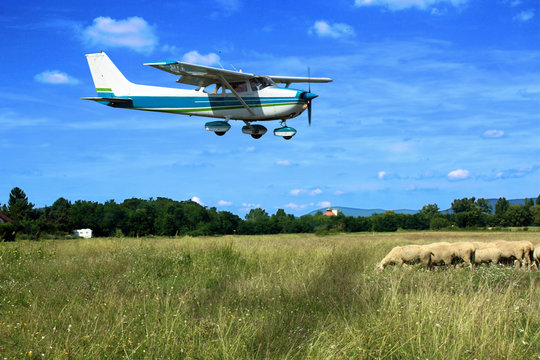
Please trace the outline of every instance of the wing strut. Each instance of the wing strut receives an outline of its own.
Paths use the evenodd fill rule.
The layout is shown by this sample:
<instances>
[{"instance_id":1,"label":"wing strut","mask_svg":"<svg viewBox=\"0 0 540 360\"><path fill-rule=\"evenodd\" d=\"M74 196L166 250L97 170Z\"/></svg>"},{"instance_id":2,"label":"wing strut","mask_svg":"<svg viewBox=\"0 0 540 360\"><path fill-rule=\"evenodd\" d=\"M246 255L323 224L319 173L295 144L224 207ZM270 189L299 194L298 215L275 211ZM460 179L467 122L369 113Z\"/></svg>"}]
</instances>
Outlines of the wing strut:
<instances>
[{"instance_id":1,"label":"wing strut","mask_svg":"<svg viewBox=\"0 0 540 360\"><path fill-rule=\"evenodd\" d=\"M255 116L255 113L253 111L245 102L239 95L232 87L222 74L219 74L219 76L222 82L233 94L241 103L248 111L252 116Z\"/></svg>"}]
</instances>

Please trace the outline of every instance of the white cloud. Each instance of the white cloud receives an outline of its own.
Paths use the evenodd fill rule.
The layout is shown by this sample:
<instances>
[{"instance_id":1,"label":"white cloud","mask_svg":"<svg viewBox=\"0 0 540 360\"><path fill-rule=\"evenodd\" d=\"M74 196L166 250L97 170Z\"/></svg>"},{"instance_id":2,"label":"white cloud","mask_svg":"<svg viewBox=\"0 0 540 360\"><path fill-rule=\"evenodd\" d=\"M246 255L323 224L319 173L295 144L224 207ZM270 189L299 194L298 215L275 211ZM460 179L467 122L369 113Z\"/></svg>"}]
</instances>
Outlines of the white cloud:
<instances>
[{"instance_id":1,"label":"white cloud","mask_svg":"<svg viewBox=\"0 0 540 360\"><path fill-rule=\"evenodd\" d=\"M493 129L492 130L488 130L484 132L483 136L487 138L499 138L503 136L505 131Z\"/></svg>"},{"instance_id":2,"label":"white cloud","mask_svg":"<svg viewBox=\"0 0 540 360\"><path fill-rule=\"evenodd\" d=\"M329 201L320 201L322 202L318 202L317 204L319 207L323 207L326 208L331 207L331 202Z\"/></svg>"},{"instance_id":3,"label":"white cloud","mask_svg":"<svg viewBox=\"0 0 540 360\"><path fill-rule=\"evenodd\" d=\"M466 179L470 176L470 172L467 170L462 169L459 169L452 171L447 175L449 180L461 180Z\"/></svg>"},{"instance_id":4,"label":"white cloud","mask_svg":"<svg viewBox=\"0 0 540 360\"><path fill-rule=\"evenodd\" d=\"M306 208L308 206L304 204L296 204L291 202L283 206L285 208L289 208L295 210L301 210Z\"/></svg>"},{"instance_id":5,"label":"white cloud","mask_svg":"<svg viewBox=\"0 0 540 360\"><path fill-rule=\"evenodd\" d=\"M314 33L321 37L344 38L353 37L355 34L354 28L349 25L342 23L337 23L331 24L323 20L320 20L315 22L313 26L309 29L309 33L312 34Z\"/></svg>"},{"instance_id":6,"label":"white cloud","mask_svg":"<svg viewBox=\"0 0 540 360\"><path fill-rule=\"evenodd\" d=\"M239 209L243 211L248 211L252 209L261 208L261 204L249 203L242 203L242 208Z\"/></svg>"},{"instance_id":7,"label":"white cloud","mask_svg":"<svg viewBox=\"0 0 540 360\"><path fill-rule=\"evenodd\" d=\"M204 206L204 204L199 197L195 196L194 195L191 199L191 201L192 201L202 206Z\"/></svg>"},{"instance_id":8,"label":"white cloud","mask_svg":"<svg viewBox=\"0 0 540 360\"><path fill-rule=\"evenodd\" d=\"M341 190L337 190L333 193L336 195L341 195L345 194L345 192Z\"/></svg>"},{"instance_id":9,"label":"white cloud","mask_svg":"<svg viewBox=\"0 0 540 360\"><path fill-rule=\"evenodd\" d=\"M95 18L93 24L82 31L83 40L92 46L127 47L139 52L148 53L153 51L158 42L158 38L153 27L148 24L143 18L135 16L126 19L116 20L109 17L101 17Z\"/></svg>"},{"instance_id":10,"label":"white cloud","mask_svg":"<svg viewBox=\"0 0 540 360\"><path fill-rule=\"evenodd\" d=\"M200 54L198 51L194 50L187 53L183 56L183 61L186 62L190 63L211 66L209 65L214 65L219 64L220 60L220 58L217 54L213 53L208 53L210 54L204 55Z\"/></svg>"},{"instance_id":11,"label":"white cloud","mask_svg":"<svg viewBox=\"0 0 540 360\"><path fill-rule=\"evenodd\" d=\"M232 205L232 202L224 200L220 200L217 204L219 205L217 206L228 206Z\"/></svg>"},{"instance_id":12,"label":"white cloud","mask_svg":"<svg viewBox=\"0 0 540 360\"><path fill-rule=\"evenodd\" d=\"M463 4L470 0L355 0L355 5L359 7L364 6L383 6L388 8L393 11L397 10L401 10L409 8L415 8L424 10L441 3L447 3L454 6L458 6Z\"/></svg>"},{"instance_id":13,"label":"white cloud","mask_svg":"<svg viewBox=\"0 0 540 360\"><path fill-rule=\"evenodd\" d=\"M520 13L513 17L513 18L515 21L526 22L534 17L535 14L533 10L524 10L526 11L521 11Z\"/></svg>"},{"instance_id":14,"label":"white cloud","mask_svg":"<svg viewBox=\"0 0 540 360\"><path fill-rule=\"evenodd\" d=\"M298 195L307 193L311 196L314 196L322 194L323 192L324 191L319 188L316 188L316 189L309 191L307 191L303 189L294 189L290 191L290 195L294 196L298 196Z\"/></svg>"},{"instance_id":15,"label":"white cloud","mask_svg":"<svg viewBox=\"0 0 540 360\"><path fill-rule=\"evenodd\" d=\"M379 171L378 174L378 179L382 179L380 180L384 179L384 178L388 173L386 171Z\"/></svg>"},{"instance_id":16,"label":"white cloud","mask_svg":"<svg viewBox=\"0 0 540 360\"><path fill-rule=\"evenodd\" d=\"M79 80L63 72L56 70L48 70L35 75L34 79L39 82L51 84L67 84L71 85L78 84Z\"/></svg>"},{"instance_id":17,"label":"white cloud","mask_svg":"<svg viewBox=\"0 0 540 360\"><path fill-rule=\"evenodd\" d=\"M296 196L300 195L300 194L305 192L305 190L299 189L294 189L290 191L290 195Z\"/></svg>"},{"instance_id":18,"label":"white cloud","mask_svg":"<svg viewBox=\"0 0 540 360\"><path fill-rule=\"evenodd\" d=\"M279 160L275 163L278 165L285 166L289 166L291 165L290 161L286 160Z\"/></svg>"}]
</instances>

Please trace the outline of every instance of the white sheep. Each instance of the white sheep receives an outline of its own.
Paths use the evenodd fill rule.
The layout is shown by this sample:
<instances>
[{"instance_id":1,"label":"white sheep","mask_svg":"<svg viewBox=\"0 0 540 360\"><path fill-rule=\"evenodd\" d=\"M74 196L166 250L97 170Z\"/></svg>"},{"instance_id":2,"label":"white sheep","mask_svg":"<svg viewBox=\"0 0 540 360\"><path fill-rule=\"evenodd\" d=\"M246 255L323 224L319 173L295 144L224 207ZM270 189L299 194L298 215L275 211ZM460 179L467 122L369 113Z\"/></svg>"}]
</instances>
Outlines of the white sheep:
<instances>
[{"instance_id":1,"label":"white sheep","mask_svg":"<svg viewBox=\"0 0 540 360\"><path fill-rule=\"evenodd\" d=\"M494 244L485 243L482 245L474 244L476 247L475 256L474 260L475 264L483 264L483 263L487 264L491 263L492 264L498 264L502 257L502 250Z\"/></svg>"},{"instance_id":2,"label":"white sheep","mask_svg":"<svg viewBox=\"0 0 540 360\"><path fill-rule=\"evenodd\" d=\"M514 260L514 265L517 267L525 266L530 267L532 258L533 246L531 242L527 241L512 241L498 240L493 242L502 252L502 259L506 259L511 261Z\"/></svg>"},{"instance_id":3,"label":"white sheep","mask_svg":"<svg viewBox=\"0 0 540 360\"><path fill-rule=\"evenodd\" d=\"M540 268L540 244L538 244L534 247L533 254L533 265L536 266L537 269Z\"/></svg>"},{"instance_id":4,"label":"white sheep","mask_svg":"<svg viewBox=\"0 0 540 360\"><path fill-rule=\"evenodd\" d=\"M451 266L457 261L461 260L472 268L474 264L475 247L472 243L466 242L451 243L445 242L440 242L427 245L426 247L432 251L432 264L443 264L447 266Z\"/></svg>"},{"instance_id":5,"label":"white sheep","mask_svg":"<svg viewBox=\"0 0 540 360\"><path fill-rule=\"evenodd\" d=\"M393 248L381 261L376 267L378 270L382 270L388 265L397 265L401 266L404 264L412 264L420 262L427 267L431 267L431 259L432 253L429 249L424 246L418 245L409 245L405 246L398 246Z\"/></svg>"}]
</instances>

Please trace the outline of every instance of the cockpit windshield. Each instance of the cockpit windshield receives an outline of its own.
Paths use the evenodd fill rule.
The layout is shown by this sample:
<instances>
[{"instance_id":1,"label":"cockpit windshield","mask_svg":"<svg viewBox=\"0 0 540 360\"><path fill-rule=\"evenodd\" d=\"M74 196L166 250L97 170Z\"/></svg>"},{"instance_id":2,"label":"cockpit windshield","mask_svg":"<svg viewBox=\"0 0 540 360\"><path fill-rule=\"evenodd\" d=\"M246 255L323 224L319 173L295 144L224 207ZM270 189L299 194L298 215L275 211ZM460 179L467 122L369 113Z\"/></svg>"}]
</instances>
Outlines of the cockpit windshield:
<instances>
[{"instance_id":1,"label":"cockpit windshield","mask_svg":"<svg viewBox=\"0 0 540 360\"><path fill-rule=\"evenodd\" d=\"M249 80L249 81L252 91L256 91L261 90L269 86L272 86L276 84L268 77L264 77L260 76L262 77L256 77Z\"/></svg>"}]
</instances>

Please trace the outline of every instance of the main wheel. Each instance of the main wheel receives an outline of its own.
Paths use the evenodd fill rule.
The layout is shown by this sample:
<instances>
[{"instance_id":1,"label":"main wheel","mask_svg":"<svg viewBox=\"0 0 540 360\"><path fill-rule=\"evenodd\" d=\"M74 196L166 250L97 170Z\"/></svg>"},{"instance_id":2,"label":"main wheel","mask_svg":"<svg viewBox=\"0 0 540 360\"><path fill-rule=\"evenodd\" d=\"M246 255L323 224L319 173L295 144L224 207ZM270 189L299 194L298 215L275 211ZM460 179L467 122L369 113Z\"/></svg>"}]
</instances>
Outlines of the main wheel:
<instances>
[{"instance_id":1,"label":"main wheel","mask_svg":"<svg viewBox=\"0 0 540 360\"><path fill-rule=\"evenodd\" d=\"M284 136L282 137L286 140L289 140L293 137L291 136Z\"/></svg>"},{"instance_id":2,"label":"main wheel","mask_svg":"<svg viewBox=\"0 0 540 360\"><path fill-rule=\"evenodd\" d=\"M227 132L221 132L215 131L215 134L218 136L222 136Z\"/></svg>"},{"instance_id":3,"label":"main wheel","mask_svg":"<svg viewBox=\"0 0 540 360\"><path fill-rule=\"evenodd\" d=\"M254 139L258 139L262 137L262 134L251 134L251 135Z\"/></svg>"}]
</instances>

